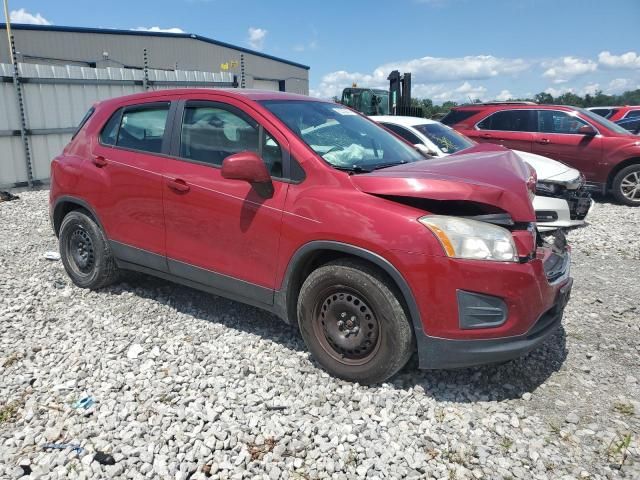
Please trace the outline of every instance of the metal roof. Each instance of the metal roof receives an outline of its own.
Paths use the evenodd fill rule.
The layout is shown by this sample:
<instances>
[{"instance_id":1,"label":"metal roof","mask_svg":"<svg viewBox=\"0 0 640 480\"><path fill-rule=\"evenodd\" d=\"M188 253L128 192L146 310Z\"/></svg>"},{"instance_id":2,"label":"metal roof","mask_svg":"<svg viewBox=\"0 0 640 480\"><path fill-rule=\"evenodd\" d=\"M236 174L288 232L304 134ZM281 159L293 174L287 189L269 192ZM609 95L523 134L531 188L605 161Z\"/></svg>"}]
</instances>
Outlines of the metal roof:
<instances>
[{"instance_id":1,"label":"metal roof","mask_svg":"<svg viewBox=\"0 0 640 480\"><path fill-rule=\"evenodd\" d=\"M199 35L190 33L181 33L159 32L133 30L113 29L86 27L75 27L69 26L47 25L17 24L11 23L12 30L54 31L59 32L86 33L143 36L148 36L191 39L236 50L253 55L265 58L309 70L309 66L256 51ZM0 23L0 29L6 29L6 23Z\"/></svg>"}]
</instances>

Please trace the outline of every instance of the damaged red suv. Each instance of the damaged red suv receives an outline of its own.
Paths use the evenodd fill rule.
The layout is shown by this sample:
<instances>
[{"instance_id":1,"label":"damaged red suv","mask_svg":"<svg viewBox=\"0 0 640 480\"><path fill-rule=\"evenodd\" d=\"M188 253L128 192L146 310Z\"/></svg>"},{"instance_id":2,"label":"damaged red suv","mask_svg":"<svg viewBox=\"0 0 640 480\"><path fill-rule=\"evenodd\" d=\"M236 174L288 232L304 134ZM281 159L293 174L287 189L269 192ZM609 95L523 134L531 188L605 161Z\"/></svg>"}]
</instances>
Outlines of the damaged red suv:
<instances>
[{"instance_id":1,"label":"damaged red suv","mask_svg":"<svg viewBox=\"0 0 640 480\"><path fill-rule=\"evenodd\" d=\"M266 309L297 327L317 362L335 376L367 384L384 381L400 370L417 348L421 368L461 367L501 361L521 356L538 345L558 327L570 293L569 254L562 245L547 246L537 240L531 201L532 175L515 154L498 146L482 145L445 160L426 160L409 145L365 117L339 105L292 94L254 91L193 89L151 92L99 102L89 111L76 135L52 164L50 212L64 266L76 286L97 289L116 281L120 270L140 271Z\"/></svg>"}]
</instances>

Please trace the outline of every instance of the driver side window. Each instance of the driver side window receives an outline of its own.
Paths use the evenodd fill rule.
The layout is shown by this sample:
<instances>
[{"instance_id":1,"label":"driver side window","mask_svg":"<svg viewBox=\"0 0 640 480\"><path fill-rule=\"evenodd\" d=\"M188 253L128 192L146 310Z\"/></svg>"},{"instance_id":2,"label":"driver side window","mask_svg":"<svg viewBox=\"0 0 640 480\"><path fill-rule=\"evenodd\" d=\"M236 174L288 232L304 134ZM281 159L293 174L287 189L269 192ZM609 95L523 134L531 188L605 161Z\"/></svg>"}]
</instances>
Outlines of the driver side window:
<instances>
[{"instance_id":1,"label":"driver side window","mask_svg":"<svg viewBox=\"0 0 640 480\"><path fill-rule=\"evenodd\" d=\"M220 167L224 159L231 155L244 151L251 151L260 154L272 176L277 177L282 177L282 150L274 138L253 120L240 113L217 104L205 105L201 103L195 105L187 105L184 111L180 139L180 157L210 164Z\"/></svg>"}]
</instances>

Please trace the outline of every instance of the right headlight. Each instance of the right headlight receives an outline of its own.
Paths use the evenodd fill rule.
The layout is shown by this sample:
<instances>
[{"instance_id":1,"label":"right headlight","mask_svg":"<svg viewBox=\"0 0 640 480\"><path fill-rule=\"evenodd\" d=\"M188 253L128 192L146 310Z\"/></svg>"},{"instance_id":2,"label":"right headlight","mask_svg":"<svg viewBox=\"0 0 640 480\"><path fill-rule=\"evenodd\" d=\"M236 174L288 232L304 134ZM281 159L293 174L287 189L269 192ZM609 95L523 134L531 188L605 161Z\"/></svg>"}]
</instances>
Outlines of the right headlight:
<instances>
[{"instance_id":1,"label":"right headlight","mask_svg":"<svg viewBox=\"0 0 640 480\"><path fill-rule=\"evenodd\" d=\"M518 256L515 244L510 231L504 228L484 222L457 217L437 215L427 215L417 220L431 230L439 240L447 256L459 258L485 260L518 262Z\"/></svg>"}]
</instances>

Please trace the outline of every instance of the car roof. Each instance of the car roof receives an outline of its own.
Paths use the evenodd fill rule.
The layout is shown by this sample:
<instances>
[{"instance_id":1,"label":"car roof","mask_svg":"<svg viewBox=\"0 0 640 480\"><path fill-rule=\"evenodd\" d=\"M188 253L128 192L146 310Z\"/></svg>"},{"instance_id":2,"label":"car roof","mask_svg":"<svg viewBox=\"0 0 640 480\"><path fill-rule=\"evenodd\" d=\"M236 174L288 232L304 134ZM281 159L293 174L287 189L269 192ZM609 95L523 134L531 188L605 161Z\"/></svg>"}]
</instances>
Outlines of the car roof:
<instances>
[{"instance_id":1,"label":"car roof","mask_svg":"<svg viewBox=\"0 0 640 480\"><path fill-rule=\"evenodd\" d=\"M495 104L469 104L452 107L451 110L467 110L488 111L511 110L534 109L548 109L559 110L574 111L580 107L567 105L545 104L517 103L507 103L499 104L493 103Z\"/></svg>"},{"instance_id":2,"label":"car roof","mask_svg":"<svg viewBox=\"0 0 640 480\"><path fill-rule=\"evenodd\" d=\"M398 116L384 115L382 116L371 116L370 118L377 122L384 122L396 124L404 126L413 126L427 124L437 124L441 123L430 119L416 117L406 116Z\"/></svg>"},{"instance_id":3,"label":"car roof","mask_svg":"<svg viewBox=\"0 0 640 480\"><path fill-rule=\"evenodd\" d=\"M254 101L269 100L282 100L327 101L321 99L293 93L251 89L225 88L179 88L177 89L148 91L110 99L99 103L104 105L112 102L123 103L133 103L139 100L147 100L155 97L159 97L187 95L198 95L204 93L211 93L222 94L231 98L246 99Z\"/></svg>"}]
</instances>

